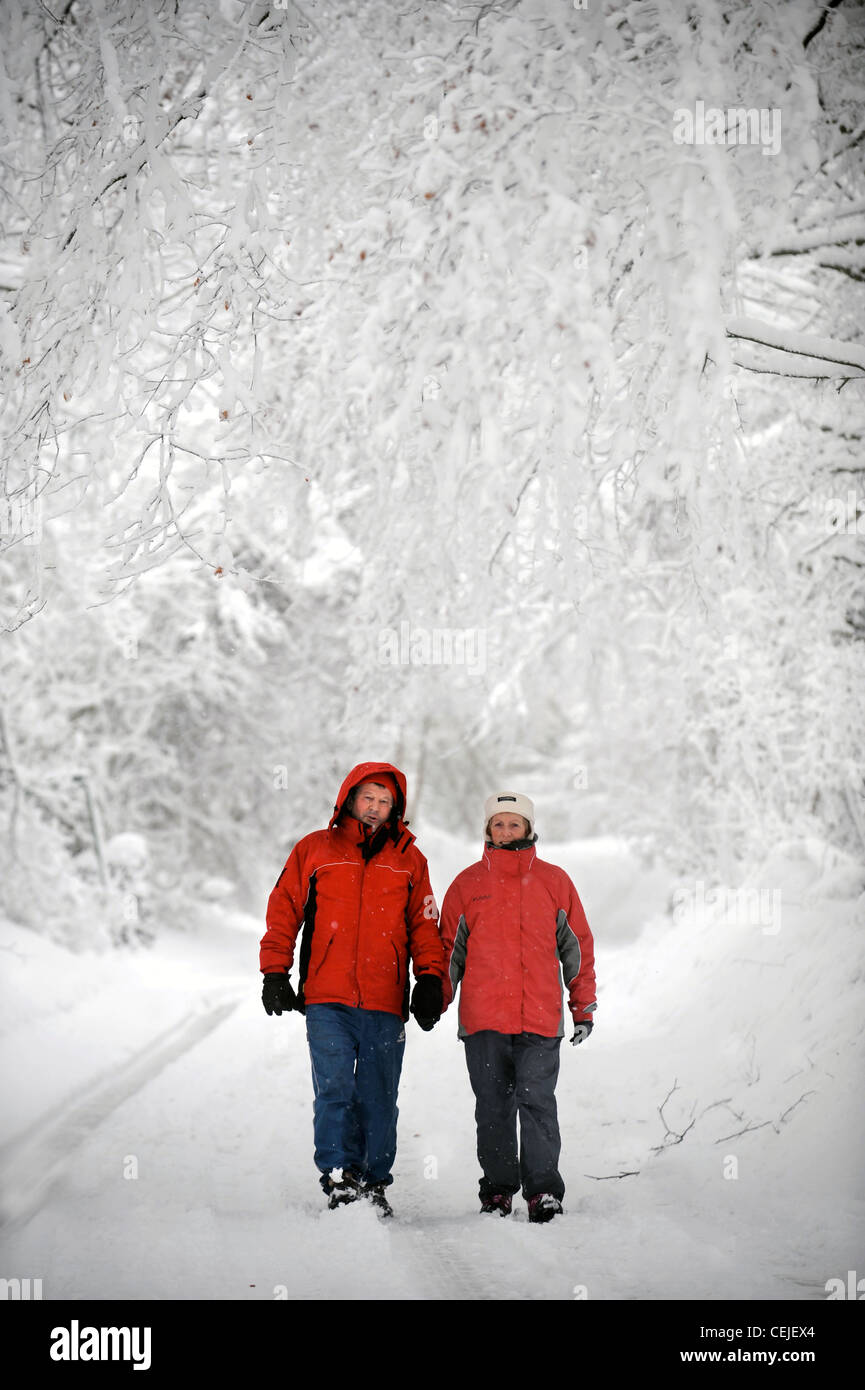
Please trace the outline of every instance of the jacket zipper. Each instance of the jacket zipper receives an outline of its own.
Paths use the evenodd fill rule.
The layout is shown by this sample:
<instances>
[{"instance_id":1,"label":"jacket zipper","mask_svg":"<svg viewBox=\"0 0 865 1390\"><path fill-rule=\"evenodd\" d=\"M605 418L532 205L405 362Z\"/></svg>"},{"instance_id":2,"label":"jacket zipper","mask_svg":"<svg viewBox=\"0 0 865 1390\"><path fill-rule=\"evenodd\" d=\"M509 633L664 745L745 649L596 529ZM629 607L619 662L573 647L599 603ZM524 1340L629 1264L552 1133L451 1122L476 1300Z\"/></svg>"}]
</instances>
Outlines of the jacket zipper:
<instances>
[{"instance_id":1,"label":"jacket zipper","mask_svg":"<svg viewBox=\"0 0 865 1390\"><path fill-rule=\"evenodd\" d=\"M362 858L361 862L362 872L358 915L354 958L355 962L355 970L356 990L359 1008L363 1008L359 979L360 940L361 926L363 915L363 901L367 870L369 866L368 862Z\"/></svg>"}]
</instances>

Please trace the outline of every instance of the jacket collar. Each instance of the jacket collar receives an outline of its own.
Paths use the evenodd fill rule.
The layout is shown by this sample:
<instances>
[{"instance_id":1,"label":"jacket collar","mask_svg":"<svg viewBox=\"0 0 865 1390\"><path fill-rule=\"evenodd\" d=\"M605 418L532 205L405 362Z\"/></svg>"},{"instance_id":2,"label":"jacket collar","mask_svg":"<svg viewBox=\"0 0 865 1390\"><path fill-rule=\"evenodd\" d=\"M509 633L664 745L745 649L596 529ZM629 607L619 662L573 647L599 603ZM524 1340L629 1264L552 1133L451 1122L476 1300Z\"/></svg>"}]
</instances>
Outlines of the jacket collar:
<instances>
[{"instance_id":1,"label":"jacket collar","mask_svg":"<svg viewBox=\"0 0 865 1390\"><path fill-rule=\"evenodd\" d=\"M488 869L494 869L499 872L519 874L525 873L531 866L537 856L534 843L526 844L517 849L511 849L503 846L497 847L485 842L483 853L483 861Z\"/></svg>"},{"instance_id":2,"label":"jacket collar","mask_svg":"<svg viewBox=\"0 0 865 1390\"><path fill-rule=\"evenodd\" d=\"M362 857L367 861L376 855L389 841L393 842L399 852L404 852L416 839L401 820L390 820L373 832L358 819L346 812L331 822L328 830L360 850Z\"/></svg>"}]
</instances>

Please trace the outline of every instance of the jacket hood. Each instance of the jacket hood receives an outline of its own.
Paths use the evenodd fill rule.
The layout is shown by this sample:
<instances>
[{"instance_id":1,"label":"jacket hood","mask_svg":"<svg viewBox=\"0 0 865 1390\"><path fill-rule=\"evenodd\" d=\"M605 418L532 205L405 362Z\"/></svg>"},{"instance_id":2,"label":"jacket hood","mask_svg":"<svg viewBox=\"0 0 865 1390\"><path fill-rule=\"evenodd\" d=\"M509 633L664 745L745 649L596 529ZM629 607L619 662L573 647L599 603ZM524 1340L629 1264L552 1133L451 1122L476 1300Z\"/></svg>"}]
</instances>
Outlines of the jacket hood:
<instances>
[{"instance_id":1,"label":"jacket hood","mask_svg":"<svg viewBox=\"0 0 865 1390\"><path fill-rule=\"evenodd\" d=\"M388 773L395 783L399 792L395 809L398 822L401 826L406 807L407 787L405 775L392 764L381 762L365 762L354 767L344 780L340 788L332 817L329 823L329 828L333 828L344 808L350 793L357 785L367 780L376 781L376 774Z\"/></svg>"}]
</instances>

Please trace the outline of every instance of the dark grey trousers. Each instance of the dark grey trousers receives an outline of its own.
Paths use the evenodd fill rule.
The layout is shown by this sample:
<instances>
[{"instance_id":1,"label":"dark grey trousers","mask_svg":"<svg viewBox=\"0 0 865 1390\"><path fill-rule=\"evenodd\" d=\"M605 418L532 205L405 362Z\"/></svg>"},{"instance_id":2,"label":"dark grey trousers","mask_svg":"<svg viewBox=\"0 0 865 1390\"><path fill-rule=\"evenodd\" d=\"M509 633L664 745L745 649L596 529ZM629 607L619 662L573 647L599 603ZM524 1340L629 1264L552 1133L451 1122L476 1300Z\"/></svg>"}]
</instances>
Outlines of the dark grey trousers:
<instances>
[{"instance_id":1,"label":"dark grey trousers","mask_svg":"<svg viewBox=\"0 0 865 1390\"><path fill-rule=\"evenodd\" d=\"M561 1038L526 1033L512 1034L482 1031L464 1037L469 1078L476 1098L477 1154L484 1175L479 1184L481 1198L493 1192L522 1193L526 1200L537 1193L549 1193L562 1200L565 1188L557 1166L561 1148L554 1091L558 1075ZM519 1149L517 1142L517 1116L519 1116Z\"/></svg>"}]
</instances>

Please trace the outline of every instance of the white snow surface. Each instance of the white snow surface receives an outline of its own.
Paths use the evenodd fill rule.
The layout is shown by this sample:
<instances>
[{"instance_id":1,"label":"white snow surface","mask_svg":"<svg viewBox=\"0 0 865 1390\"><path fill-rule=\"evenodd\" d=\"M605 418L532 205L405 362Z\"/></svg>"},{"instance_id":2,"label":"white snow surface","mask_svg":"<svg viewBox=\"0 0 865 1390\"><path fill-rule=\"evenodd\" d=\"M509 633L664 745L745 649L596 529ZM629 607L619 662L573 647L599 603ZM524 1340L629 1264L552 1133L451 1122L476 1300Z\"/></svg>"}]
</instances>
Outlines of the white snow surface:
<instances>
[{"instance_id":1,"label":"white snow surface","mask_svg":"<svg viewBox=\"0 0 865 1390\"><path fill-rule=\"evenodd\" d=\"M76 955L10 922L2 925L2 1240L6 1276L42 1278L43 1299L225 1299L696 1300L823 1300L827 1281L865 1268L865 1142L861 1000L865 876L860 867L812 842L781 844L759 877L766 899L780 891L780 916L771 927L729 892L706 909L680 909L709 899L709 886L677 883L661 869L647 870L615 839L537 847L572 874L595 936L599 1005L594 1033L579 1049L563 1043L558 1091L566 1213L546 1226L529 1226L521 1198L509 1219L479 1216L472 1098L453 1009L429 1035L410 1021L400 1097L399 1144L391 1196L396 1219L384 1222L363 1202L328 1212L312 1160L312 1090L303 1021L297 1014L267 1017L260 1002L257 948L264 921L214 905L211 928L191 934L165 928L154 948ZM429 828L419 834L439 903L452 876L479 856L479 849Z\"/></svg>"}]
</instances>

